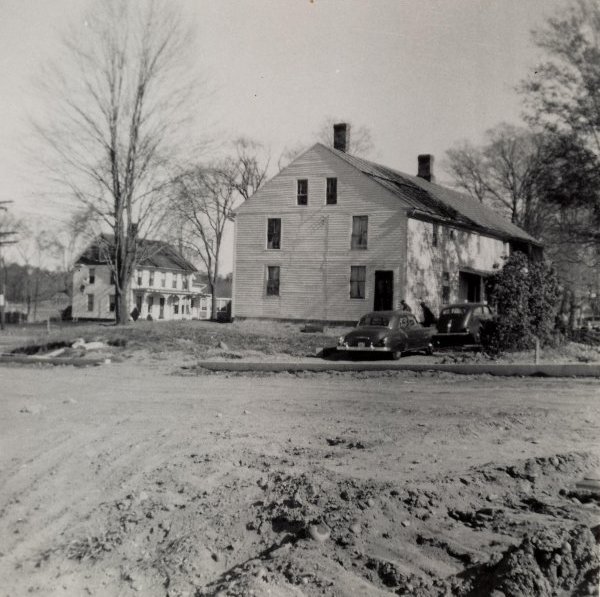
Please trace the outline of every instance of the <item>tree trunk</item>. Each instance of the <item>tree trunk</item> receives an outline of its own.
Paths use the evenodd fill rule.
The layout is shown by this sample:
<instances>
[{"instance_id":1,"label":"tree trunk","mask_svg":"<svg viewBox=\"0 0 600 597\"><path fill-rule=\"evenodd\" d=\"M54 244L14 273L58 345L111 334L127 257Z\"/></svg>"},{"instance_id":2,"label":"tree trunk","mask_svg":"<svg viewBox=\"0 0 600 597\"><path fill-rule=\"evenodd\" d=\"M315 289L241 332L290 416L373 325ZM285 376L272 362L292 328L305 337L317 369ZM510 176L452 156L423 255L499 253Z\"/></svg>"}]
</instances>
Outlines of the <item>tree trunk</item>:
<instances>
[{"instance_id":1,"label":"tree trunk","mask_svg":"<svg viewBox=\"0 0 600 597\"><path fill-rule=\"evenodd\" d=\"M37 310L39 294L39 275L36 274L34 289L34 297L33 318L33 322L37 321Z\"/></svg>"},{"instance_id":2,"label":"tree trunk","mask_svg":"<svg viewBox=\"0 0 600 597\"><path fill-rule=\"evenodd\" d=\"M571 299L569 307L568 326L569 331L572 332L575 330L577 322L577 315L578 309L580 305L580 300L575 290L571 290Z\"/></svg>"},{"instance_id":3,"label":"tree trunk","mask_svg":"<svg viewBox=\"0 0 600 597\"><path fill-rule=\"evenodd\" d=\"M121 281L119 285L119 289L115 289L115 297L116 323L119 325L123 325L129 323L129 293L130 279Z\"/></svg>"},{"instance_id":4,"label":"tree trunk","mask_svg":"<svg viewBox=\"0 0 600 597\"><path fill-rule=\"evenodd\" d=\"M210 291L211 297L211 320L216 322L217 318L217 314L218 310L217 309L216 284L212 282L209 282Z\"/></svg>"}]
</instances>

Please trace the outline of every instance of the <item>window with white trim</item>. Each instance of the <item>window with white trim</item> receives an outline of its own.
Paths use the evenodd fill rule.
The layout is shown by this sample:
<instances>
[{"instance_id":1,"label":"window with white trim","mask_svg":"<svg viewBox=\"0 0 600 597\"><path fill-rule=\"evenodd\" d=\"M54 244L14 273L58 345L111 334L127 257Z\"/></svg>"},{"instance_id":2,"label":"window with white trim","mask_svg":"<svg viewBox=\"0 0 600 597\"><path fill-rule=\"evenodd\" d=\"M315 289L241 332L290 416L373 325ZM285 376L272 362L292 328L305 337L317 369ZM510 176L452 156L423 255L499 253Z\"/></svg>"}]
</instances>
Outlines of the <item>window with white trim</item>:
<instances>
[{"instance_id":1,"label":"window with white trim","mask_svg":"<svg viewBox=\"0 0 600 597\"><path fill-rule=\"evenodd\" d=\"M368 216L353 216L352 226L351 249L356 249L363 250L367 249L368 237Z\"/></svg>"},{"instance_id":2,"label":"window with white trim","mask_svg":"<svg viewBox=\"0 0 600 597\"><path fill-rule=\"evenodd\" d=\"M280 290L280 266L267 266L266 296L279 296Z\"/></svg>"},{"instance_id":3,"label":"window with white trim","mask_svg":"<svg viewBox=\"0 0 600 597\"><path fill-rule=\"evenodd\" d=\"M267 225L267 249L279 250L281 245L281 218L268 218Z\"/></svg>"},{"instance_id":4,"label":"window with white trim","mask_svg":"<svg viewBox=\"0 0 600 597\"><path fill-rule=\"evenodd\" d=\"M355 299L365 299L366 266L351 266L350 279L350 298Z\"/></svg>"}]
</instances>

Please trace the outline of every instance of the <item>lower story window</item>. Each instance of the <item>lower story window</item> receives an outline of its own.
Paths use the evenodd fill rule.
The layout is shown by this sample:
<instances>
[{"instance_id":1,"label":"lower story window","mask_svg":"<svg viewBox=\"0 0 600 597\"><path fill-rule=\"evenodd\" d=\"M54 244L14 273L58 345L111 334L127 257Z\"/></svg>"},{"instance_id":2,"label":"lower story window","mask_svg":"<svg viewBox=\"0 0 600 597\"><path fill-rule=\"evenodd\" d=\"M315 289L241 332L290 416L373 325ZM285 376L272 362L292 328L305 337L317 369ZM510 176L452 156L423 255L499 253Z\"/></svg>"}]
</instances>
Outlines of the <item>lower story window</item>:
<instances>
[{"instance_id":1,"label":"lower story window","mask_svg":"<svg viewBox=\"0 0 600 597\"><path fill-rule=\"evenodd\" d=\"M94 294L88 294L87 297L87 308L88 312L92 312L94 309Z\"/></svg>"},{"instance_id":2,"label":"lower story window","mask_svg":"<svg viewBox=\"0 0 600 597\"><path fill-rule=\"evenodd\" d=\"M449 272L442 272L442 304L450 304L450 276Z\"/></svg>"},{"instance_id":3,"label":"lower story window","mask_svg":"<svg viewBox=\"0 0 600 597\"><path fill-rule=\"evenodd\" d=\"M350 283L350 298L359 299L365 299L365 290L366 270L366 266L351 266Z\"/></svg>"},{"instance_id":4,"label":"lower story window","mask_svg":"<svg viewBox=\"0 0 600 597\"><path fill-rule=\"evenodd\" d=\"M110 295L109 298L109 311L111 312L115 312L116 308L116 299L115 295Z\"/></svg>"},{"instance_id":5,"label":"lower story window","mask_svg":"<svg viewBox=\"0 0 600 597\"><path fill-rule=\"evenodd\" d=\"M280 280L280 266L268 266L267 271L267 285L266 292L267 296L279 296Z\"/></svg>"},{"instance_id":6,"label":"lower story window","mask_svg":"<svg viewBox=\"0 0 600 597\"><path fill-rule=\"evenodd\" d=\"M173 303L173 312L175 315L179 314L179 304L177 303ZM183 313L183 310L182 311Z\"/></svg>"}]
</instances>

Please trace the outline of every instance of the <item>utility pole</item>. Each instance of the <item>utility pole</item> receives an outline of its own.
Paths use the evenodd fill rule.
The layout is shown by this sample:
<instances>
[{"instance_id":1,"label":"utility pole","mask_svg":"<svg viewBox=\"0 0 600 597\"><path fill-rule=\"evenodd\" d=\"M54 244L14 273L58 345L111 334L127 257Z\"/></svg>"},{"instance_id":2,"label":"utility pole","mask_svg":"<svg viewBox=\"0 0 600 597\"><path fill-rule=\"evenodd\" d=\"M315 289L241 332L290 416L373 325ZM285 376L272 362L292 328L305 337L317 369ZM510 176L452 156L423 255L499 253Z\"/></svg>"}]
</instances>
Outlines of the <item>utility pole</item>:
<instances>
[{"instance_id":1,"label":"utility pole","mask_svg":"<svg viewBox=\"0 0 600 597\"><path fill-rule=\"evenodd\" d=\"M4 245L15 244L17 240L3 240L3 237L9 237L12 235L16 234L16 231L5 231L0 233L0 330L5 330L5 311L6 279L6 270L4 266L4 262L2 252L2 248ZM3 205L11 203L13 201L0 201L0 210L5 211L8 209Z\"/></svg>"}]
</instances>

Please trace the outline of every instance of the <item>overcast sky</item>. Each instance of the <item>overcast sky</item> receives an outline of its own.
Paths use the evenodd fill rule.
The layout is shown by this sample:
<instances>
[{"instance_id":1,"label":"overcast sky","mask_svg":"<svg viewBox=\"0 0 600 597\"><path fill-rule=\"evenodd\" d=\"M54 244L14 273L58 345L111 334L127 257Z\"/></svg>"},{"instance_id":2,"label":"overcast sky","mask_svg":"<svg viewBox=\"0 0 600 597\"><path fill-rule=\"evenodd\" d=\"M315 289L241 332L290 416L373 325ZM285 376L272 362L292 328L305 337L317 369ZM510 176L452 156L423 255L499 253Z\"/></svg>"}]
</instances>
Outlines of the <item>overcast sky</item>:
<instances>
[{"instance_id":1,"label":"overcast sky","mask_svg":"<svg viewBox=\"0 0 600 597\"><path fill-rule=\"evenodd\" d=\"M519 123L520 102L514 88L536 60L537 53L529 33L566 0L174 0L197 25L198 45L197 67L213 90L211 95L199 109L201 126L210 123L210 133L225 137L250 136L270 147L274 162L284 147L311 143L324 118L331 116L369 128L375 145L371 159L414 175L418 153L433 153L439 163L445 151L461 138L479 141L485 130L502 121ZM56 55L60 35L68 21L82 21L87 2L83 0L0 0L0 200L13 199L13 214L31 221L42 219L42 226L57 226L69 216L60 204L39 195L39 187L33 184L35 166L19 149L30 133L27 117L37 106L32 83L43 61Z\"/></svg>"}]
</instances>

